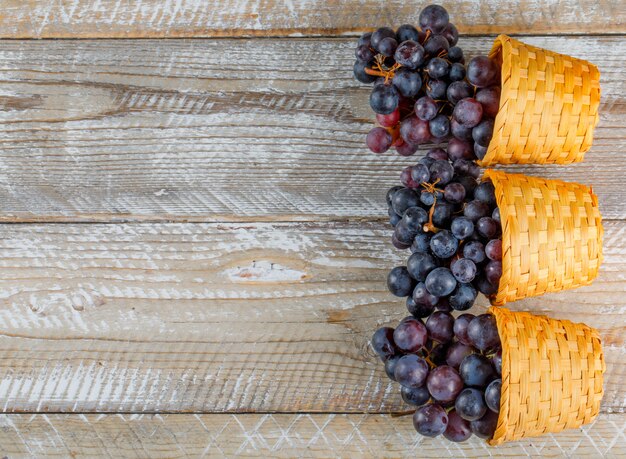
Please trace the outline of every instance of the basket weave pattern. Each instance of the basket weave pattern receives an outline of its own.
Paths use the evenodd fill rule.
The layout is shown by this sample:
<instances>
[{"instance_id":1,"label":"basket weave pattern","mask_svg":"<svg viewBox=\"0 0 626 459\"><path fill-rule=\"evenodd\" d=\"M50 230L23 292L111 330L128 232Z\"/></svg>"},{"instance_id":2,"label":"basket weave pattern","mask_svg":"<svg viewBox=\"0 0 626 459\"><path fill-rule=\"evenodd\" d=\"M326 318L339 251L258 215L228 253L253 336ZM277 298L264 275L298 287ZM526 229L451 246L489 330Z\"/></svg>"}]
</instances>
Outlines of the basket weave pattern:
<instances>
[{"instance_id":1,"label":"basket weave pattern","mask_svg":"<svg viewBox=\"0 0 626 459\"><path fill-rule=\"evenodd\" d=\"M489 444L497 445L507 441L575 428L590 422L598 415L603 391L603 374L605 367L600 338L596 329L565 320L557 320L522 312L513 312L504 308L491 307L489 312L495 316L502 344L502 381L500 411L496 430Z\"/></svg>"},{"instance_id":2,"label":"basket weave pattern","mask_svg":"<svg viewBox=\"0 0 626 459\"><path fill-rule=\"evenodd\" d=\"M501 62L501 80L502 88L499 112L496 117L493 136L484 159L478 163L483 166L496 164L551 163L563 164L582 161L585 153L592 145L593 131L598 121L598 110L600 99L600 74L596 66L589 62L528 45L504 35L499 35L495 41L490 56Z\"/></svg>"},{"instance_id":3,"label":"basket weave pattern","mask_svg":"<svg viewBox=\"0 0 626 459\"><path fill-rule=\"evenodd\" d=\"M484 179L490 179L494 185L497 202L501 214L503 255L502 260L502 272L498 292L490 299L493 305L502 305L506 302L590 284L597 275L602 259L602 243L603 231L597 198L588 187L580 184L487 170L484 174Z\"/></svg>"}]
</instances>

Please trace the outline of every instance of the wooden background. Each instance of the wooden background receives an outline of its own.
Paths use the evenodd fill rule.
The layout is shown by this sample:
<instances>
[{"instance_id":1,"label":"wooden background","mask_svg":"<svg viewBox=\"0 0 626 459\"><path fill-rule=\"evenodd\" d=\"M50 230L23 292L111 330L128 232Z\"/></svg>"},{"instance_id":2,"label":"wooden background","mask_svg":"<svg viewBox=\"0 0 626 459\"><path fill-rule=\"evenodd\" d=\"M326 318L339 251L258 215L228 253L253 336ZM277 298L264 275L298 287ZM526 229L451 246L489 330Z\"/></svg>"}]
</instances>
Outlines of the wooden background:
<instances>
[{"instance_id":1,"label":"wooden background","mask_svg":"<svg viewBox=\"0 0 626 459\"><path fill-rule=\"evenodd\" d=\"M0 3L0 403L0 454L9 457L154 457L215 456L280 457L309 456L378 457L626 457L626 319L626 198L625 3L621 0L444 2L463 34L460 44L470 55L487 51L495 33L519 34L529 43L594 61L602 72L601 118L593 148L582 165L509 167L513 170L593 184L605 218L605 262L598 280L589 287L514 303L511 307L584 322L601 329L607 361L606 392L597 422L585 428L490 448L477 438L461 445L416 436L395 385L389 382L366 342L377 327L401 319L405 307L385 290L385 275L405 257L390 246L384 194L410 159L369 154L363 144L373 118L367 103L368 89L351 78L355 35L380 25L416 22L421 4L392 0L203 1L199 0L5 0Z\"/></svg>"}]
</instances>

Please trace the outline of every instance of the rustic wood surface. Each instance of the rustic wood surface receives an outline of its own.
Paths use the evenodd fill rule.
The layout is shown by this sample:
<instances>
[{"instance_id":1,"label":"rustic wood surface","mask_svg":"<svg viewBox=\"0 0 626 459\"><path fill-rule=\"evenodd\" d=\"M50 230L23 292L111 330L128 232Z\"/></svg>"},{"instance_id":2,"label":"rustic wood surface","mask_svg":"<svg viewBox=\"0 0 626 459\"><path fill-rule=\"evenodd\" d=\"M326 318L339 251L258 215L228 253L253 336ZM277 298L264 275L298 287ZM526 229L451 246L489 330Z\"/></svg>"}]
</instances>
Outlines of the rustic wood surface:
<instances>
[{"instance_id":1,"label":"rustic wood surface","mask_svg":"<svg viewBox=\"0 0 626 459\"><path fill-rule=\"evenodd\" d=\"M0 36L5 38L174 37L308 35L337 35L367 30L385 24L417 23L421 4L396 0L381 2L373 0L291 0L287 2L251 0L223 0L216 2L201 0L145 0L133 2L120 0L4 0L0 12ZM478 2L467 0L455 1L445 0L440 3L453 13L453 21L463 33L483 34L488 33L624 33L626 29L626 8L621 0L575 0L567 2L548 0L541 2L530 0L490 0Z\"/></svg>"},{"instance_id":2,"label":"rustic wood surface","mask_svg":"<svg viewBox=\"0 0 626 459\"><path fill-rule=\"evenodd\" d=\"M626 453L623 448L626 419L623 415L600 415L593 425L552 435L510 443L506 447L492 448L476 437L465 443L457 444L441 439L431 439L417 436L406 417L393 417L385 415L340 414L262 414L228 415L213 414L191 415L43 415L0 415L0 443L4 455L11 458L23 457L86 458L102 457L119 458L246 457L260 458L327 457L385 457L422 458L461 457L468 458L503 457L509 459L534 457L605 458L624 458Z\"/></svg>"},{"instance_id":3,"label":"rustic wood surface","mask_svg":"<svg viewBox=\"0 0 626 459\"><path fill-rule=\"evenodd\" d=\"M416 160L389 154L382 156L367 153L363 140L374 119L368 104L369 88L355 81L351 74L354 39L267 40L85 41L4 41L0 47L0 145L3 151L0 163L0 219L7 221L51 221L172 220L190 221L331 220L350 218L379 218L386 215L384 192L397 181L400 169ZM626 218L622 178L626 140L626 114L623 40L618 37L531 37L527 42L595 61L602 71L601 119L594 144L584 163L563 167L556 166L509 168L549 177L594 184L605 218ZM471 55L490 49L491 38L465 38L462 44Z\"/></svg>"}]
</instances>

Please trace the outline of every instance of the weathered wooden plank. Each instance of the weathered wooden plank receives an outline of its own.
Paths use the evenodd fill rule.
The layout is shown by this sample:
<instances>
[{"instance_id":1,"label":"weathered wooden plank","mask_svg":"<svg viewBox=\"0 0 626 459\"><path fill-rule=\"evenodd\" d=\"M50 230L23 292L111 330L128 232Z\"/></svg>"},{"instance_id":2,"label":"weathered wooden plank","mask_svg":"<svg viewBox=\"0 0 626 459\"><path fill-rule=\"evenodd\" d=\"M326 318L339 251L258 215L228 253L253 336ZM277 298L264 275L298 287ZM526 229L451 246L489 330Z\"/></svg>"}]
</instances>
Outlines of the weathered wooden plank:
<instances>
[{"instance_id":1,"label":"weathered wooden plank","mask_svg":"<svg viewBox=\"0 0 626 459\"><path fill-rule=\"evenodd\" d=\"M388 228L378 223L302 224L43 224L3 225L0 240L0 410L7 412L103 412L190 411L211 412L272 411L391 412L404 410L396 386L388 381L367 343L373 331L384 323L397 323L406 313L403 303L386 292L386 270L403 262L404 256L390 246ZM607 365L603 411L622 411L626 406L624 343L626 222L606 222L606 258L599 279L589 287L511 304L511 308L544 312L597 326L603 336ZM486 302L483 298L475 312L483 312Z\"/></svg>"},{"instance_id":2,"label":"weathered wooden plank","mask_svg":"<svg viewBox=\"0 0 626 459\"><path fill-rule=\"evenodd\" d=\"M87 458L100 457L123 458L236 457L282 458L303 457L366 457L475 458L494 457L517 458L542 457L611 458L624 457L626 449L626 416L622 414L603 414L592 424L582 428L506 444L495 448L475 437L464 443L456 444L441 438L431 439L417 435L413 429L410 417L394 417L386 415L344 414L273 414L89 415L4 415L0 416L0 442L3 454L11 458L34 457Z\"/></svg>"},{"instance_id":3,"label":"weathered wooden plank","mask_svg":"<svg viewBox=\"0 0 626 459\"><path fill-rule=\"evenodd\" d=\"M0 51L0 217L4 221L108 221L112 219L221 221L226 220L310 220L385 216L384 191L396 183L401 166L416 161L392 155L378 156L367 152L363 140L374 118L368 104L369 89L352 79L353 40L292 40L56 41L4 41ZM594 184L606 218L626 218L622 189L626 166L621 153L626 147L626 107L624 93L626 52L619 37L557 38L530 38L528 42L593 60L602 69L603 104L595 143L585 163L566 167L550 166L513 169ZM470 53L489 50L491 38L464 39Z\"/></svg>"},{"instance_id":4,"label":"weathered wooden plank","mask_svg":"<svg viewBox=\"0 0 626 459\"><path fill-rule=\"evenodd\" d=\"M405 23L417 23L420 6L396 0L377 2L372 0L360 1L347 1L295 0L287 3L278 1L248 1L224 0L208 3L201 0L184 0L172 1L144 0L140 2L129 2L118 0L5 0L0 15L0 36L8 38L76 38L183 37L305 35L332 35L356 32L386 25L396 26ZM463 33L625 33L626 12L620 0L606 0L599 3L588 0L581 0L565 3L554 0L539 2L530 0L484 1L478 4L469 0L455 2L447 1L439 2L449 9L453 20Z\"/></svg>"}]
</instances>

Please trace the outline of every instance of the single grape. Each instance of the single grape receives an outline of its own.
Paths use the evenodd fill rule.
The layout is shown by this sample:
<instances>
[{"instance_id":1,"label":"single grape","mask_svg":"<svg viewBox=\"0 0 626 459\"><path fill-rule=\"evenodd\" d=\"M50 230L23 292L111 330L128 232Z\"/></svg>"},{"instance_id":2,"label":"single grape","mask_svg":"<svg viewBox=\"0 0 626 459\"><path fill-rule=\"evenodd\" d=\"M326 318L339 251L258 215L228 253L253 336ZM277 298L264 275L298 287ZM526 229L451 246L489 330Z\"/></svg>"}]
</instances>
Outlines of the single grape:
<instances>
[{"instance_id":1,"label":"single grape","mask_svg":"<svg viewBox=\"0 0 626 459\"><path fill-rule=\"evenodd\" d=\"M422 120L415 116L410 116L401 122L400 129L400 134L404 141L414 145L424 144L431 140L432 136L429 130L428 122Z\"/></svg>"},{"instance_id":2,"label":"single grape","mask_svg":"<svg viewBox=\"0 0 626 459\"><path fill-rule=\"evenodd\" d=\"M488 147L484 147L476 143L474 145L474 153L477 159L481 160L484 159L487 153L488 149Z\"/></svg>"},{"instance_id":3,"label":"single grape","mask_svg":"<svg viewBox=\"0 0 626 459\"><path fill-rule=\"evenodd\" d=\"M488 282L495 286L499 286L499 281L502 275L502 263L499 261L489 261L489 263L485 266L484 270L485 276Z\"/></svg>"},{"instance_id":4,"label":"single grape","mask_svg":"<svg viewBox=\"0 0 626 459\"><path fill-rule=\"evenodd\" d=\"M419 233L414 239L413 243L411 246L411 251L414 253L418 251L423 252L427 252L430 248L430 241L432 237L432 233Z\"/></svg>"},{"instance_id":5,"label":"single grape","mask_svg":"<svg viewBox=\"0 0 626 459\"><path fill-rule=\"evenodd\" d=\"M394 211L399 215L403 215L407 208L412 207L419 206L419 197L417 193L410 189L404 188L394 193L391 204Z\"/></svg>"},{"instance_id":6,"label":"single grape","mask_svg":"<svg viewBox=\"0 0 626 459\"><path fill-rule=\"evenodd\" d=\"M471 345L471 341L467 335L467 330L468 326L471 321L475 316L469 313L465 313L458 316L454 323L453 329L456 339L461 343L467 345Z\"/></svg>"},{"instance_id":7,"label":"single grape","mask_svg":"<svg viewBox=\"0 0 626 459\"><path fill-rule=\"evenodd\" d=\"M452 117L450 124L451 133L456 139L468 141L472 141L472 128L466 128L453 118Z\"/></svg>"},{"instance_id":8,"label":"single grape","mask_svg":"<svg viewBox=\"0 0 626 459\"><path fill-rule=\"evenodd\" d=\"M392 208L390 208L389 207L388 212L390 219L389 218L390 223L392 226L396 226L399 222L401 220L401 216L400 216L394 212Z\"/></svg>"},{"instance_id":9,"label":"single grape","mask_svg":"<svg viewBox=\"0 0 626 459\"><path fill-rule=\"evenodd\" d=\"M393 341L396 347L401 350L407 352L416 352L426 344L427 336L428 332L426 326L419 321L414 319L404 321L397 326L393 334Z\"/></svg>"},{"instance_id":10,"label":"single grape","mask_svg":"<svg viewBox=\"0 0 626 459\"><path fill-rule=\"evenodd\" d=\"M499 70L496 64L492 60L485 56L477 56L470 60L467 69L467 79L476 87L483 88L495 83L497 80Z\"/></svg>"},{"instance_id":11,"label":"single grape","mask_svg":"<svg viewBox=\"0 0 626 459\"><path fill-rule=\"evenodd\" d=\"M366 143L368 147L372 152L377 153L382 153L386 152L390 148L393 141L392 137L386 129L382 127L375 127L369 131L366 137Z\"/></svg>"},{"instance_id":12,"label":"single grape","mask_svg":"<svg viewBox=\"0 0 626 459\"><path fill-rule=\"evenodd\" d=\"M384 127L393 127L397 125L400 120L400 113L399 109L397 109L389 115L376 114L376 119L379 124Z\"/></svg>"},{"instance_id":13,"label":"single grape","mask_svg":"<svg viewBox=\"0 0 626 459\"><path fill-rule=\"evenodd\" d=\"M477 277L474 283L479 291L488 297L496 294L498 290L498 285L494 285L487 280L484 276L477 276Z\"/></svg>"},{"instance_id":14,"label":"single grape","mask_svg":"<svg viewBox=\"0 0 626 459\"><path fill-rule=\"evenodd\" d=\"M394 58L397 63L408 69L416 69L424 63L425 52L423 47L415 40L407 40L400 43L395 52Z\"/></svg>"},{"instance_id":15,"label":"single grape","mask_svg":"<svg viewBox=\"0 0 626 459\"><path fill-rule=\"evenodd\" d=\"M477 296L477 292L475 288L469 283L460 283L457 287L450 297L449 296L449 301L451 308L457 311L464 311L470 309L473 305L475 301Z\"/></svg>"},{"instance_id":16,"label":"single grape","mask_svg":"<svg viewBox=\"0 0 626 459\"><path fill-rule=\"evenodd\" d=\"M437 310L440 311L445 312L449 312L453 311L449 304L448 298L444 297L443 298L439 298L439 300L436 306Z\"/></svg>"},{"instance_id":17,"label":"single grape","mask_svg":"<svg viewBox=\"0 0 626 459\"><path fill-rule=\"evenodd\" d=\"M433 309L437 305L439 298L431 294L426 287L424 283L420 282L415 287L412 293L412 297L416 305L423 305L424 307Z\"/></svg>"},{"instance_id":18,"label":"single grape","mask_svg":"<svg viewBox=\"0 0 626 459\"><path fill-rule=\"evenodd\" d=\"M444 197L448 202L453 203L460 203L464 201L466 194L465 188L462 184L457 182L453 182L446 185L444 189ZM464 237L459 237L454 231L454 219L451 228L453 235L459 239L464 239ZM469 234L473 233L473 223L471 230ZM471 223L473 222L467 220Z\"/></svg>"},{"instance_id":19,"label":"single grape","mask_svg":"<svg viewBox=\"0 0 626 459\"><path fill-rule=\"evenodd\" d=\"M497 223L501 225L501 217L499 207L498 209L497 207L493 210L492 217Z\"/></svg>"},{"instance_id":20,"label":"single grape","mask_svg":"<svg viewBox=\"0 0 626 459\"><path fill-rule=\"evenodd\" d=\"M396 225L393 236L401 243L405 245L410 245L411 244L416 233L413 229L412 231L402 220Z\"/></svg>"},{"instance_id":21,"label":"single grape","mask_svg":"<svg viewBox=\"0 0 626 459\"><path fill-rule=\"evenodd\" d=\"M402 143L394 145L396 150L399 155L404 156L411 156L417 152L418 147L415 145L410 144L406 142L402 142Z\"/></svg>"},{"instance_id":22,"label":"single grape","mask_svg":"<svg viewBox=\"0 0 626 459\"><path fill-rule=\"evenodd\" d=\"M476 264L480 263L485 260L486 257L484 245L478 241L471 241L464 245L463 250L463 256L471 260Z\"/></svg>"},{"instance_id":23,"label":"single grape","mask_svg":"<svg viewBox=\"0 0 626 459\"><path fill-rule=\"evenodd\" d=\"M388 359L384 362L384 366L385 372L389 379L396 381L395 376L395 368L398 362L401 357L401 355L397 355Z\"/></svg>"},{"instance_id":24,"label":"single grape","mask_svg":"<svg viewBox=\"0 0 626 459\"><path fill-rule=\"evenodd\" d=\"M491 349L494 349L500 346L500 340L496 320L494 316L490 314L481 314L472 320L469 325L467 330L468 336L472 344L478 349L482 351L487 351Z\"/></svg>"},{"instance_id":25,"label":"single grape","mask_svg":"<svg viewBox=\"0 0 626 459\"><path fill-rule=\"evenodd\" d=\"M372 32L367 32L362 34L359 38L357 46L367 45L368 47L371 46L371 42Z\"/></svg>"},{"instance_id":26,"label":"single grape","mask_svg":"<svg viewBox=\"0 0 626 459\"><path fill-rule=\"evenodd\" d=\"M422 358L414 354L409 354L402 356L396 364L394 372L395 380L403 386L411 388L415 388L423 386L426 380L429 370L428 363Z\"/></svg>"},{"instance_id":27,"label":"single grape","mask_svg":"<svg viewBox=\"0 0 626 459\"><path fill-rule=\"evenodd\" d=\"M419 318L425 318L434 312L437 301L437 297L432 297L426 290L422 283L417 285L416 290L419 288L426 294L435 299L434 303L431 301L426 300L418 302L411 296L407 297L406 303L407 309L414 317Z\"/></svg>"},{"instance_id":28,"label":"single grape","mask_svg":"<svg viewBox=\"0 0 626 459\"><path fill-rule=\"evenodd\" d=\"M446 358L446 362L448 365L456 370L458 370L461 363L464 358L468 355L476 352L476 350L472 347L464 344L460 342L456 342L451 344L447 352Z\"/></svg>"},{"instance_id":29,"label":"single grape","mask_svg":"<svg viewBox=\"0 0 626 459\"><path fill-rule=\"evenodd\" d=\"M426 404L430 399L430 394L427 388L423 386L422 387L412 388L401 386L401 395L404 402L410 405L417 406L422 406Z\"/></svg>"},{"instance_id":30,"label":"single grape","mask_svg":"<svg viewBox=\"0 0 626 459\"><path fill-rule=\"evenodd\" d=\"M500 95L501 89L497 86L492 86L487 88L481 89L476 93L476 100L482 104L483 108L483 114L490 118L495 118L499 110L500 99Z\"/></svg>"},{"instance_id":31,"label":"single grape","mask_svg":"<svg viewBox=\"0 0 626 459\"><path fill-rule=\"evenodd\" d=\"M426 71L429 75L430 78L438 79L442 79L448 75L450 69L450 65L447 61L439 57L435 57L430 60L426 66Z\"/></svg>"},{"instance_id":32,"label":"single grape","mask_svg":"<svg viewBox=\"0 0 626 459\"><path fill-rule=\"evenodd\" d=\"M460 81L452 80L453 82L448 86L446 94L448 100L454 105L455 105L460 101L467 98L471 98L474 93L472 86L464 80L460 79ZM454 64L454 66L459 66L463 68L462 64Z\"/></svg>"},{"instance_id":33,"label":"single grape","mask_svg":"<svg viewBox=\"0 0 626 459\"><path fill-rule=\"evenodd\" d=\"M483 119L479 124L472 129L472 136L475 142L481 146L488 147L493 135L494 123L494 119Z\"/></svg>"},{"instance_id":34,"label":"single grape","mask_svg":"<svg viewBox=\"0 0 626 459\"><path fill-rule=\"evenodd\" d=\"M428 404L417 409L413 416L413 423L416 430L421 435L429 437L435 437L444 433L448 425L448 416L445 410L438 404Z\"/></svg>"},{"instance_id":35,"label":"single grape","mask_svg":"<svg viewBox=\"0 0 626 459\"><path fill-rule=\"evenodd\" d=\"M485 391L485 401L489 409L497 413L499 412L500 408L501 389L502 381L501 379L496 379L490 383L487 387Z\"/></svg>"},{"instance_id":36,"label":"single grape","mask_svg":"<svg viewBox=\"0 0 626 459\"><path fill-rule=\"evenodd\" d=\"M370 106L375 113L382 114L390 114L398 108L399 98L399 94L396 88L391 84L382 84L374 86L374 87L370 95Z\"/></svg>"},{"instance_id":37,"label":"single grape","mask_svg":"<svg viewBox=\"0 0 626 459\"><path fill-rule=\"evenodd\" d=\"M368 63L374 59L375 53L371 50L369 46L365 45L361 45L356 48L355 53L357 60Z\"/></svg>"},{"instance_id":38,"label":"single grape","mask_svg":"<svg viewBox=\"0 0 626 459\"><path fill-rule=\"evenodd\" d=\"M416 189L420 187L420 183L413 180L412 175L412 170L414 166L407 166L402 172L400 176L400 180L403 185L407 188Z\"/></svg>"},{"instance_id":39,"label":"single grape","mask_svg":"<svg viewBox=\"0 0 626 459\"><path fill-rule=\"evenodd\" d=\"M419 33L417 29L412 25L408 24L404 24L399 27L396 32L397 39L400 43L404 42L408 40L412 40L417 42L419 39Z\"/></svg>"},{"instance_id":40,"label":"single grape","mask_svg":"<svg viewBox=\"0 0 626 459\"><path fill-rule=\"evenodd\" d=\"M458 248L458 240L447 230L442 230L437 233L432 237L430 245L432 251L434 255L440 258L444 259L452 257L456 252ZM442 294L437 296L443 296Z\"/></svg>"},{"instance_id":41,"label":"single grape","mask_svg":"<svg viewBox=\"0 0 626 459\"><path fill-rule=\"evenodd\" d=\"M449 77L452 82L463 81L466 75L466 71L464 65L458 62L456 62L451 65L449 73ZM472 95L470 94L464 97L469 97ZM448 99L450 97L448 94ZM449 86L448 93L449 93Z\"/></svg>"},{"instance_id":42,"label":"single grape","mask_svg":"<svg viewBox=\"0 0 626 459\"><path fill-rule=\"evenodd\" d=\"M444 138L448 136L450 132L450 122L448 117L442 114L437 116L429 122L429 129L431 133L434 137L440 138Z\"/></svg>"},{"instance_id":43,"label":"single grape","mask_svg":"<svg viewBox=\"0 0 626 459\"><path fill-rule=\"evenodd\" d=\"M428 331L430 338L441 343L446 343L452 340L454 336L453 328L454 324L454 317L449 313L441 311L436 311L428 318L425 325Z\"/></svg>"},{"instance_id":44,"label":"single grape","mask_svg":"<svg viewBox=\"0 0 626 459\"><path fill-rule=\"evenodd\" d=\"M435 200L435 196L436 196L438 201L442 200L444 195L440 192L436 190L435 194L422 190L420 194L420 201L425 205L429 207L433 205Z\"/></svg>"},{"instance_id":45,"label":"single grape","mask_svg":"<svg viewBox=\"0 0 626 459\"><path fill-rule=\"evenodd\" d=\"M410 70L405 68L401 68L396 71L392 81L393 85L397 88L398 91L403 97L410 98L417 96L422 86L422 80L419 73Z\"/></svg>"},{"instance_id":46,"label":"single grape","mask_svg":"<svg viewBox=\"0 0 626 459\"><path fill-rule=\"evenodd\" d=\"M481 218L487 216L490 212L489 205L482 201L476 199L476 192L477 188L474 193L475 199L466 204L464 210L464 216L465 216L474 222L477 222Z\"/></svg>"},{"instance_id":47,"label":"single grape","mask_svg":"<svg viewBox=\"0 0 626 459\"><path fill-rule=\"evenodd\" d=\"M489 410L481 419L474 421L470 421L470 426L473 433L477 436L484 439L490 439L493 435L495 431L497 424L499 415Z\"/></svg>"},{"instance_id":48,"label":"single grape","mask_svg":"<svg viewBox=\"0 0 626 459\"><path fill-rule=\"evenodd\" d=\"M399 266L392 269L388 275L387 284L389 290L394 296L405 297L412 293L415 283L404 266Z\"/></svg>"},{"instance_id":49,"label":"single grape","mask_svg":"<svg viewBox=\"0 0 626 459\"><path fill-rule=\"evenodd\" d=\"M427 96L423 96L416 101L415 106L415 113L418 118L422 120L427 121L434 119L437 115L439 110L438 106L435 100Z\"/></svg>"},{"instance_id":50,"label":"single grape","mask_svg":"<svg viewBox=\"0 0 626 459\"><path fill-rule=\"evenodd\" d=\"M423 45L425 51L427 55L432 57L444 55L450 47L449 43L446 38L440 35L431 35L428 39Z\"/></svg>"},{"instance_id":51,"label":"single grape","mask_svg":"<svg viewBox=\"0 0 626 459\"><path fill-rule=\"evenodd\" d=\"M379 45L383 39L388 37L391 38L396 39L396 35L394 31L388 27L382 27L373 32L370 39L370 46L379 51Z\"/></svg>"},{"instance_id":52,"label":"single grape","mask_svg":"<svg viewBox=\"0 0 626 459\"><path fill-rule=\"evenodd\" d=\"M457 29L454 24L450 23L449 23L441 34L445 37L448 42L449 42L450 46L454 46L458 42L459 34L458 30Z\"/></svg>"},{"instance_id":53,"label":"single grape","mask_svg":"<svg viewBox=\"0 0 626 459\"><path fill-rule=\"evenodd\" d=\"M410 229L416 233L421 232L424 225L428 220L428 212L420 207L410 207L406 209L406 210L402 218L406 225Z\"/></svg>"},{"instance_id":54,"label":"single grape","mask_svg":"<svg viewBox=\"0 0 626 459\"><path fill-rule=\"evenodd\" d=\"M410 247L410 244L404 243L399 240L394 232L392 236L392 245L396 248L400 250L405 250ZM398 218L400 218L399 215Z\"/></svg>"},{"instance_id":55,"label":"single grape","mask_svg":"<svg viewBox=\"0 0 626 459\"><path fill-rule=\"evenodd\" d=\"M396 350L393 338L394 329L389 327L382 327L374 333L371 340L371 344L373 349L383 361L384 361L396 354Z\"/></svg>"},{"instance_id":56,"label":"single grape","mask_svg":"<svg viewBox=\"0 0 626 459\"><path fill-rule=\"evenodd\" d=\"M481 104L473 98L465 98L456 103L453 113L453 117L461 124L465 127L472 128L480 123L483 112Z\"/></svg>"},{"instance_id":57,"label":"single grape","mask_svg":"<svg viewBox=\"0 0 626 459\"><path fill-rule=\"evenodd\" d=\"M456 161L461 159L470 160L475 159L475 157L472 145L468 141L461 140L455 137L451 139L448 144L447 150L449 157L452 161Z\"/></svg>"},{"instance_id":58,"label":"single grape","mask_svg":"<svg viewBox=\"0 0 626 459\"><path fill-rule=\"evenodd\" d=\"M483 417L487 411L487 407L484 401L484 396L482 391L472 388L465 388L459 394L455 402L455 409L460 417L468 421L474 421Z\"/></svg>"},{"instance_id":59,"label":"single grape","mask_svg":"<svg viewBox=\"0 0 626 459\"><path fill-rule=\"evenodd\" d=\"M469 439L472 435L471 427L469 422L465 420L460 417L456 410L453 410L448 413L448 425L443 435L447 439L454 442L463 442Z\"/></svg>"},{"instance_id":60,"label":"single grape","mask_svg":"<svg viewBox=\"0 0 626 459\"><path fill-rule=\"evenodd\" d=\"M448 156L446 152L446 151L441 148L435 148L431 149L427 152L426 157L431 158L436 161L438 160L442 160L446 161L448 160Z\"/></svg>"},{"instance_id":61,"label":"single grape","mask_svg":"<svg viewBox=\"0 0 626 459\"><path fill-rule=\"evenodd\" d=\"M449 23L449 15L444 7L437 5L429 5L420 12L419 19L419 24L422 30L428 30L435 34L439 34L444 32Z\"/></svg>"},{"instance_id":62,"label":"single grape","mask_svg":"<svg viewBox=\"0 0 626 459\"><path fill-rule=\"evenodd\" d=\"M423 252L416 252L410 256L407 262L407 269L410 275L415 279L421 282L425 281L428 274L438 266L434 258L428 254Z\"/></svg>"},{"instance_id":63,"label":"single grape","mask_svg":"<svg viewBox=\"0 0 626 459\"><path fill-rule=\"evenodd\" d=\"M425 156L418 161L419 164L422 164L430 168L430 167L435 161L436 160L430 157L426 156Z\"/></svg>"},{"instance_id":64,"label":"single grape","mask_svg":"<svg viewBox=\"0 0 626 459\"><path fill-rule=\"evenodd\" d=\"M467 386L480 387L486 387L488 383L492 380L495 375L494 370L489 360L484 356L477 354L470 354L463 359L459 368L459 373L464 382Z\"/></svg>"},{"instance_id":65,"label":"single grape","mask_svg":"<svg viewBox=\"0 0 626 459\"><path fill-rule=\"evenodd\" d=\"M469 218L465 217L457 217L452 220L451 227L451 231L454 237L459 240L463 240L471 236L474 232L474 223Z\"/></svg>"},{"instance_id":66,"label":"single grape","mask_svg":"<svg viewBox=\"0 0 626 459\"><path fill-rule=\"evenodd\" d=\"M368 84L376 81L377 77L369 74L365 72L365 68L367 67L367 63L362 61L356 60L353 69L353 73L355 77L359 82Z\"/></svg>"},{"instance_id":67,"label":"single grape","mask_svg":"<svg viewBox=\"0 0 626 459\"><path fill-rule=\"evenodd\" d=\"M497 234L498 230L498 225L495 220L490 217L482 217L477 221L476 226L477 232L483 237L488 239L493 238Z\"/></svg>"},{"instance_id":68,"label":"single grape","mask_svg":"<svg viewBox=\"0 0 626 459\"><path fill-rule=\"evenodd\" d=\"M502 374L502 351L500 348L494 355L492 358L492 363L495 369L497 374L500 375Z\"/></svg>"},{"instance_id":69,"label":"single grape","mask_svg":"<svg viewBox=\"0 0 626 459\"><path fill-rule=\"evenodd\" d=\"M462 258L453 262L450 267L452 273L458 282L464 284L471 282L475 278L477 270L475 263L471 260L467 258Z\"/></svg>"},{"instance_id":70,"label":"single grape","mask_svg":"<svg viewBox=\"0 0 626 459\"><path fill-rule=\"evenodd\" d=\"M430 97L436 100L440 100L445 98L446 96L448 84L443 80L434 79L430 79L425 85L426 89L426 94Z\"/></svg>"},{"instance_id":71,"label":"single grape","mask_svg":"<svg viewBox=\"0 0 626 459\"><path fill-rule=\"evenodd\" d=\"M386 201L388 206L391 206L392 198L394 193L399 190L403 188L402 186L394 186L389 189L386 194Z\"/></svg>"},{"instance_id":72,"label":"single grape","mask_svg":"<svg viewBox=\"0 0 626 459\"><path fill-rule=\"evenodd\" d=\"M436 160L429 168L430 172L430 183L437 183L438 186L442 186L450 182L454 175L454 169L449 161L440 160Z\"/></svg>"},{"instance_id":73,"label":"single grape","mask_svg":"<svg viewBox=\"0 0 626 459\"><path fill-rule=\"evenodd\" d=\"M475 188L477 184L476 179L472 176L465 176L461 175L456 178L457 181L463 185L466 191L466 196L465 201L469 201L473 199L473 193ZM459 161L457 160L455 163Z\"/></svg>"},{"instance_id":74,"label":"single grape","mask_svg":"<svg viewBox=\"0 0 626 459\"><path fill-rule=\"evenodd\" d=\"M451 366L443 365L431 370L427 378L426 384L429 392L434 399L442 403L452 402L463 389L463 383L459 375Z\"/></svg>"},{"instance_id":75,"label":"single grape","mask_svg":"<svg viewBox=\"0 0 626 459\"><path fill-rule=\"evenodd\" d=\"M385 37L379 42L378 46L378 50L383 56L388 57L394 56L396 50L398 46L396 39L392 37Z\"/></svg>"},{"instance_id":76,"label":"single grape","mask_svg":"<svg viewBox=\"0 0 626 459\"><path fill-rule=\"evenodd\" d=\"M496 206L496 202L495 189L494 185L490 181L486 181L478 185L475 191L475 199L486 203L490 207Z\"/></svg>"},{"instance_id":77,"label":"single grape","mask_svg":"<svg viewBox=\"0 0 626 459\"><path fill-rule=\"evenodd\" d=\"M447 353L448 347L448 343L437 343L435 340L429 343L431 344L431 349L428 355L429 360L437 366L445 365L447 361L445 361Z\"/></svg>"},{"instance_id":78,"label":"single grape","mask_svg":"<svg viewBox=\"0 0 626 459\"><path fill-rule=\"evenodd\" d=\"M460 47L453 45L448 50L448 58L451 62L456 63L461 63L464 61L464 57L462 49Z\"/></svg>"}]
</instances>

